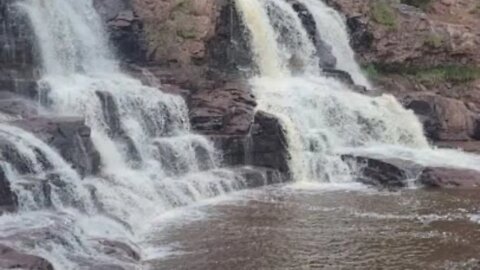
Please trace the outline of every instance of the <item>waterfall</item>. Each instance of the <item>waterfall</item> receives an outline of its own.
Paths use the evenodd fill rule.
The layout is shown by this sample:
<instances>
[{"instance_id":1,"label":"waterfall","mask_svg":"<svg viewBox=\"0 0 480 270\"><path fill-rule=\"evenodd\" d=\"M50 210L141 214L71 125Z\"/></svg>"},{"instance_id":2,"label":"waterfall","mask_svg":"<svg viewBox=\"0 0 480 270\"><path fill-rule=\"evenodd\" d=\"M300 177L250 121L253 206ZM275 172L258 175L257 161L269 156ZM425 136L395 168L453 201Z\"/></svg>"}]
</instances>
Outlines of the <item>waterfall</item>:
<instances>
[{"instance_id":1,"label":"waterfall","mask_svg":"<svg viewBox=\"0 0 480 270\"><path fill-rule=\"evenodd\" d=\"M164 93L158 89L142 85L139 81L121 72L116 59L110 48L100 19L93 6L92 0L54 0L48 1L26 0L17 4L30 17L41 52L42 64L42 78L39 82L45 104L53 114L83 116L92 130L92 140L101 157L102 167L100 174L81 179L56 151L28 132L8 126L0 126L0 138L7 142L23 165L20 169L15 163L1 162L1 166L18 198L20 210L18 214L0 216L1 234L9 236L3 239L17 249L44 257L53 263L56 269L96 269L94 265L132 265L132 269L141 268L135 263L112 258L99 251L98 242L104 239L126 242L135 247L140 241L149 221L168 210L245 187L245 180L230 171L219 167L219 159L213 144L204 137L191 133L185 101L181 97ZM31 244L31 238L38 239L37 244ZM15 229L14 223L23 224Z\"/></svg>"},{"instance_id":2,"label":"waterfall","mask_svg":"<svg viewBox=\"0 0 480 270\"><path fill-rule=\"evenodd\" d=\"M373 153L383 156L413 158L418 162L424 164L441 164L476 169L480 168L480 159L472 155L451 151L444 155L430 147L424 135L422 126L412 111L407 110L392 96L371 97L350 91L349 87L336 79L326 77L309 65L319 63L319 59L303 63L303 72L299 73L297 67L293 70L284 62L297 53L305 53L305 44L311 42L306 35L289 35L284 33L304 33L303 25L288 17L294 12L289 0L236 0L237 7L250 33L251 38L250 42L259 74L251 79L261 109L276 115L282 120L287 131L291 156L291 168L297 180L316 181L351 181L354 173L341 159L341 154L354 152ZM369 86L368 81L361 72L355 61L353 52L349 45L345 23L339 14L318 0L299 0L313 16L320 37L333 48L332 52L337 59L337 68L349 72L356 83ZM268 63L283 63L275 66L288 67L272 72ZM456 155L458 159L450 159L452 154ZM268 46L270 52L264 53ZM308 57L317 57L314 53Z\"/></svg>"},{"instance_id":3,"label":"waterfall","mask_svg":"<svg viewBox=\"0 0 480 270\"><path fill-rule=\"evenodd\" d=\"M363 75L359 66L355 60L354 52L350 45L350 41L344 19L339 13L332 8L327 6L323 1L311 0L299 0L300 3L304 5L309 10L310 10L315 20L316 27L320 30L320 35L325 42L331 45L333 53L337 60L337 64L336 68L348 72L352 77L356 84L369 88L372 87L364 75Z\"/></svg>"}]
</instances>

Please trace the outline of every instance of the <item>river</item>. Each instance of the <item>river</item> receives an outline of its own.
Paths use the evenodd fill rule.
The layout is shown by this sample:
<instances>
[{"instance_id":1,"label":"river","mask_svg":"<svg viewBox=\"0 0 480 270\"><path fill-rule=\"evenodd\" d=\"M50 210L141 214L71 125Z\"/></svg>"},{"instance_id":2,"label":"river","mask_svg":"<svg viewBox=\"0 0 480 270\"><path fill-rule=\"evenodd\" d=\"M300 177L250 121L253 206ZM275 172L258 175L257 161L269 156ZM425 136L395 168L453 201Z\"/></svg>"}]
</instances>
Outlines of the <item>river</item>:
<instances>
[{"instance_id":1,"label":"river","mask_svg":"<svg viewBox=\"0 0 480 270\"><path fill-rule=\"evenodd\" d=\"M172 212L158 218L153 233L148 237L150 257L146 261L154 269L228 269L232 270L243 269L480 269L480 200L477 190L425 190L411 189L393 193L376 191L355 185L316 185L299 183L287 186L269 187L261 190L241 192L230 197L212 200L204 204Z\"/></svg>"}]
</instances>

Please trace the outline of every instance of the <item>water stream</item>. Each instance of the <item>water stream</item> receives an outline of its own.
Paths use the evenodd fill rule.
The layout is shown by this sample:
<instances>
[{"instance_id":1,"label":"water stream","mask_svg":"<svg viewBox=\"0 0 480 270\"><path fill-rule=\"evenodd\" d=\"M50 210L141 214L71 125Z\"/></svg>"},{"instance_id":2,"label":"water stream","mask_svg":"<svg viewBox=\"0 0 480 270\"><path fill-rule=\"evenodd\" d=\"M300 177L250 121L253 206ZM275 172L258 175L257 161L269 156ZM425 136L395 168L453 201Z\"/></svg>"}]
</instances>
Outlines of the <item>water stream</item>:
<instances>
[{"instance_id":1,"label":"water stream","mask_svg":"<svg viewBox=\"0 0 480 270\"><path fill-rule=\"evenodd\" d=\"M91 0L24 0L17 5L31 20L41 52L42 64L41 92L43 104L51 115L84 117L92 132L92 140L101 157L101 171L96 175L82 178L53 148L24 130L4 124L0 125L0 139L8 144L18 162L8 162L10 156L1 156L0 167L10 181L19 201L19 213L0 215L0 242L27 253L41 256L52 262L56 269L110 269L116 265L129 269L307 269L324 266L328 269L366 269L370 266L387 266L396 269L412 266L405 263L407 256L412 264L443 267L451 262L453 267L478 263L478 209L472 206L478 201L468 192L453 195L418 193L414 191L398 194L375 193L352 181L355 172L341 160L341 154L350 153L400 157L425 165L438 165L480 170L480 157L452 150L439 150L429 146L420 123L412 112L404 109L392 96L371 97L354 92L342 82L323 75L316 49L296 12L288 0L235 0L236 5L247 28L258 74L250 79L259 103L258 109L275 114L282 122L287 133L295 185L241 193L228 198L226 194L245 188L245 179L220 166L219 154L209 139L191 132L186 103L181 97L164 93L121 72L118 61L109 46L106 33ZM354 59L343 18L320 1L299 0L313 16L320 37L331 46L339 69L349 72L356 84L371 86ZM101 242L118 241L127 244L140 253L144 263L126 257L108 256ZM446 242L468 250L465 254L447 254ZM328 183L343 190L317 189L316 183ZM457 233L449 230L452 224L465 229ZM436 201L445 201L445 208L437 209Z\"/></svg>"}]
</instances>

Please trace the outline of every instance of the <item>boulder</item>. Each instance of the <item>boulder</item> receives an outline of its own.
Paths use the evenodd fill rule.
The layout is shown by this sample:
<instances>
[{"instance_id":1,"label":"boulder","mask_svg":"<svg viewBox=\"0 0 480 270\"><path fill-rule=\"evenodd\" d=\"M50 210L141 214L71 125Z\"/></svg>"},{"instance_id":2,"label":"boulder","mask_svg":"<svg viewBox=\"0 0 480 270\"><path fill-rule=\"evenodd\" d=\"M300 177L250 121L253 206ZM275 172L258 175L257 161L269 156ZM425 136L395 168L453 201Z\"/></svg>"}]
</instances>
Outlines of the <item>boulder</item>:
<instances>
[{"instance_id":1,"label":"boulder","mask_svg":"<svg viewBox=\"0 0 480 270\"><path fill-rule=\"evenodd\" d=\"M383 159L362 156L346 155L342 155L342 160L346 162L356 174L356 180L367 185L379 188L394 189L402 188L407 186L408 174L406 170L395 164L396 162Z\"/></svg>"},{"instance_id":2,"label":"boulder","mask_svg":"<svg viewBox=\"0 0 480 270\"><path fill-rule=\"evenodd\" d=\"M416 183L425 187L436 188L475 188L480 187L480 171L461 168L454 168L435 166L424 166L409 160L369 156L361 156L346 154L341 157L356 174L356 180L367 185L376 187L382 189L386 188L391 190L406 187L409 181L412 183Z\"/></svg>"},{"instance_id":3,"label":"boulder","mask_svg":"<svg viewBox=\"0 0 480 270\"><path fill-rule=\"evenodd\" d=\"M209 136L215 144L216 148L221 150L223 155L223 164L229 166L236 166L247 165L272 169L279 172L284 180L290 180L290 174L289 163L290 157L284 130L278 119L274 116L259 110L255 116L250 132L248 134L232 136L220 135L213 135Z\"/></svg>"},{"instance_id":4,"label":"boulder","mask_svg":"<svg viewBox=\"0 0 480 270\"><path fill-rule=\"evenodd\" d=\"M288 149L288 143L286 137L286 133L279 119L273 115L262 111L257 111L250 134L251 146L246 149L250 149L250 155L251 165L276 169L286 176L288 180L290 177L290 172L289 163L290 157Z\"/></svg>"},{"instance_id":5,"label":"boulder","mask_svg":"<svg viewBox=\"0 0 480 270\"><path fill-rule=\"evenodd\" d=\"M36 270L52 270L54 269L52 264L46 260L40 257L19 252L9 247L0 244L0 269L13 269Z\"/></svg>"},{"instance_id":6,"label":"boulder","mask_svg":"<svg viewBox=\"0 0 480 270\"><path fill-rule=\"evenodd\" d=\"M480 187L480 171L477 171L465 169L448 168L434 167L425 168L418 178L418 182L423 185L427 187L444 188L476 188Z\"/></svg>"},{"instance_id":7,"label":"boulder","mask_svg":"<svg viewBox=\"0 0 480 270\"><path fill-rule=\"evenodd\" d=\"M402 102L407 109L413 110L423 124L427 136L433 140L450 141L465 141L475 136L476 132L476 116L473 112L469 110L463 102L458 100L441 96L431 93L422 92L409 94L402 98Z\"/></svg>"},{"instance_id":8,"label":"boulder","mask_svg":"<svg viewBox=\"0 0 480 270\"><path fill-rule=\"evenodd\" d=\"M38 117L33 118L18 120L10 123L34 134L48 144L57 149L61 156L68 162L83 176L96 174L99 170L100 166L100 156L93 144L90 137L91 132L90 128L86 126L83 118L75 117Z\"/></svg>"}]
</instances>

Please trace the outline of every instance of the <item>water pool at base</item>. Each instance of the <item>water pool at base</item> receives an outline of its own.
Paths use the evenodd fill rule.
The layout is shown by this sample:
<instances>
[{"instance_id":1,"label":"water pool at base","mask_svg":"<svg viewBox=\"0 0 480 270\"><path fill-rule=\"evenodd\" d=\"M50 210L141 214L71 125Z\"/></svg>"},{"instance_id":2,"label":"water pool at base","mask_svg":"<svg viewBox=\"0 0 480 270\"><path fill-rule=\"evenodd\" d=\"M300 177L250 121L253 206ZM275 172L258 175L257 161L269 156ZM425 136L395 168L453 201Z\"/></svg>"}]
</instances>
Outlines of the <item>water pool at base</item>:
<instances>
[{"instance_id":1,"label":"water pool at base","mask_svg":"<svg viewBox=\"0 0 480 270\"><path fill-rule=\"evenodd\" d=\"M445 190L441 191L407 190L396 193L379 192L362 188L355 189L324 185L308 186L271 187L256 191L243 192L225 199L186 209L158 219L159 224L150 234L148 242L150 246L146 264L153 269L207 269L211 270L268 269L480 269L480 203L479 190Z\"/></svg>"}]
</instances>

